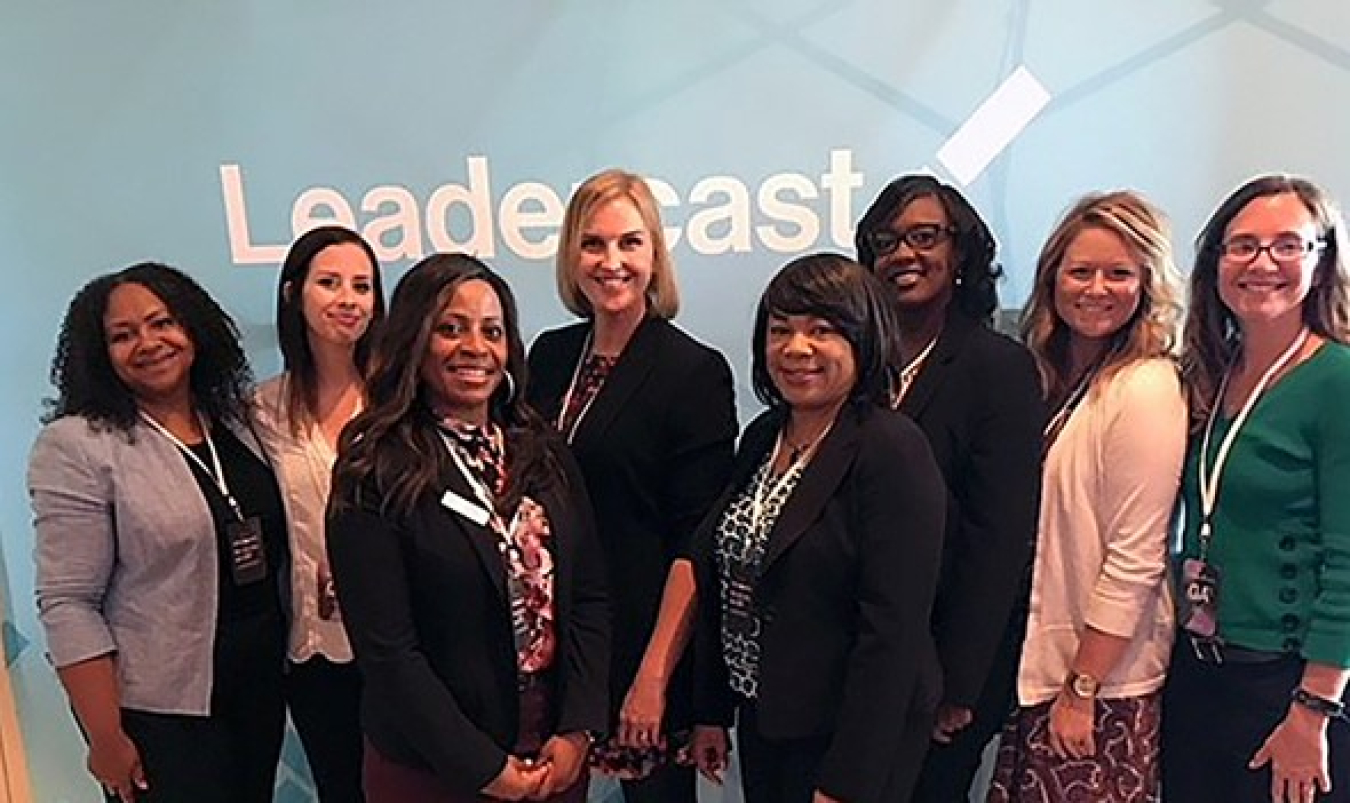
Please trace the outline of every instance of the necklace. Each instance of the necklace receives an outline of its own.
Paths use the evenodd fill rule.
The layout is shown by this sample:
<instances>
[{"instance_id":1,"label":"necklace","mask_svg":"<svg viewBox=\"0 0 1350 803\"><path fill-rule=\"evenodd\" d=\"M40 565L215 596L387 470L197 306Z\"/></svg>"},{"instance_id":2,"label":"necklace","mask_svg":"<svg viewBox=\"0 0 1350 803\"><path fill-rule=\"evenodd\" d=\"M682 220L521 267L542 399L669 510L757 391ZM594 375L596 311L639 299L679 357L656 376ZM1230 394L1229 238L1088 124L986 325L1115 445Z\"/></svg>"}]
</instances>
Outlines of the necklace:
<instances>
[{"instance_id":1,"label":"necklace","mask_svg":"<svg viewBox=\"0 0 1350 803\"><path fill-rule=\"evenodd\" d=\"M902 367L899 376L898 387L894 393L892 407L898 407L921 370L937 342L939 336L934 336L928 343L915 357Z\"/></svg>"}]
</instances>

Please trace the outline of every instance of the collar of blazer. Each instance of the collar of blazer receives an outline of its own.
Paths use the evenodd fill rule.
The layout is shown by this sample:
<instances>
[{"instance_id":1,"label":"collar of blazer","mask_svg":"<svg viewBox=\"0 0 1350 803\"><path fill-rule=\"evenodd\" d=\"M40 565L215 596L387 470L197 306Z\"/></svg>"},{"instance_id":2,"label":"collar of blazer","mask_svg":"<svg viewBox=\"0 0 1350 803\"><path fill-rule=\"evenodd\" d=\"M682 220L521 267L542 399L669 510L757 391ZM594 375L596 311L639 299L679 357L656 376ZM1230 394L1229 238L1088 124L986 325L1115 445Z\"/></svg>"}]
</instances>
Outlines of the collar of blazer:
<instances>
[{"instance_id":1,"label":"collar of blazer","mask_svg":"<svg viewBox=\"0 0 1350 803\"><path fill-rule=\"evenodd\" d=\"M443 496L438 496L435 507L440 520L452 522L450 527L469 542L494 587L503 600L507 600L506 571L501 553L499 535L488 525L475 523L442 502ZM548 547L552 553L554 566L555 600L559 598L557 588L570 565L567 549L568 528L556 526L560 523L562 499L554 492L530 495L544 507L549 518L551 539ZM452 493L475 505L480 505L477 496L459 471L454 471L441 494Z\"/></svg>"},{"instance_id":2,"label":"collar of blazer","mask_svg":"<svg viewBox=\"0 0 1350 803\"><path fill-rule=\"evenodd\" d=\"M901 401L900 410L913 418L919 417L950 374L949 367L961 351L970 335L982 324L953 307L947 317L932 354Z\"/></svg>"},{"instance_id":3,"label":"collar of blazer","mask_svg":"<svg viewBox=\"0 0 1350 803\"><path fill-rule=\"evenodd\" d=\"M660 362L665 339L662 335L668 323L662 319L648 315L639 325L622 351L597 395L577 425L572 440L597 440L604 436L632 396ZM581 352L593 327L589 326L579 328L578 335L581 339L567 350L572 356L568 377L570 381L578 360L584 356ZM569 388L563 387L564 395Z\"/></svg>"},{"instance_id":4,"label":"collar of blazer","mask_svg":"<svg viewBox=\"0 0 1350 803\"><path fill-rule=\"evenodd\" d=\"M764 575L819 517L824 507L836 494L858 451L862 417L879 411L861 411L848 403L840 412L835 423L806 467L797 485L785 503L770 533L761 563L760 574ZM746 436L754 441L747 444L747 460L741 465L750 467L751 476L771 450L781 428L783 415L770 413L766 423Z\"/></svg>"}]
</instances>

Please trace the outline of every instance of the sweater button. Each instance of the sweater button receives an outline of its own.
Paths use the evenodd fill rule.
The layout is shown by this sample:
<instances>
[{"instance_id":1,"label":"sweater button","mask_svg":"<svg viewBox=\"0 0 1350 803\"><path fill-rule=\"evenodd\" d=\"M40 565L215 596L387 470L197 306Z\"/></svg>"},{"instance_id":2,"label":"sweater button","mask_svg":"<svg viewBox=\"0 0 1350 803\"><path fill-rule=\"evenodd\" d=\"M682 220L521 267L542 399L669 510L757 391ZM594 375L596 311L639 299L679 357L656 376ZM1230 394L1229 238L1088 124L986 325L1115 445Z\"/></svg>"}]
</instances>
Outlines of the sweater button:
<instances>
[{"instance_id":1,"label":"sweater button","mask_svg":"<svg viewBox=\"0 0 1350 803\"><path fill-rule=\"evenodd\" d=\"M1288 604L1292 604L1297 600L1298 594L1296 589L1287 587L1281 589L1279 593L1279 599L1281 603Z\"/></svg>"},{"instance_id":2,"label":"sweater button","mask_svg":"<svg viewBox=\"0 0 1350 803\"><path fill-rule=\"evenodd\" d=\"M1302 643L1299 639L1290 637L1284 640L1283 645L1283 652L1296 653L1301 649Z\"/></svg>"},{"instance_id":3,"label":"sweater button","mask_svg":"<svg viewBox=\"0 0 1350 803\"><path fill-rule=\"evenodd\" d=\"M1295 579L1298 573L1297 567L1293 564L1287 563L1281 565L1279 572L1281 579L1288 580Z\"/></svg>"},{"instance_id":4,"label":"sweater button","mask_svg":"<svg viewBox=\"0 0 1350 803\"><path fill-rule=\"evenodd\" d=\"M1285 632L1290 633L1297 631L1301 622L1301 618L1293 614L1286 614L1281 619L1282 628Z\"/></svg>"},{"instance_id":5,"label":"sweater button","mask_svg":"<svg viewBox=\"0 0 1350 803\"><path fill-rule=\"evenodd\" d=\"M1278 544L1279 549L1283 551L1293 551L1296 545L1296 539L1292 536L1286 536L1282 537Z\"/></svg>"}]
</instances>

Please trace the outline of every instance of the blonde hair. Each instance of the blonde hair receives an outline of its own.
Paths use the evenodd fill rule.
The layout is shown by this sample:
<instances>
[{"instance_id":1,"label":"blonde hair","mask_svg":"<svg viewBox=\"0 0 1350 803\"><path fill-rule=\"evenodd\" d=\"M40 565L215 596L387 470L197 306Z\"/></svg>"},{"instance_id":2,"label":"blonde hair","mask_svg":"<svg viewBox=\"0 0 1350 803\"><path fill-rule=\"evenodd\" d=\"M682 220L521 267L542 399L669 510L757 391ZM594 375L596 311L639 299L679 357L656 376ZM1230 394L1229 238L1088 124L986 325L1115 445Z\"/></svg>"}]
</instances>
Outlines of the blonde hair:
<instances>
[{"instance_id":1,"label":"blonde hair","mask_svg":"<svg viewBox=\"0 0 1350 803\"><path fill-rule=\"evenodd\" d=\"M558 294L565 307L579 317L590 318L594 314L590 302L580 290L575 271L580 259L580 243L584 228L602 206L619 199L630 201L639 213L651 242L653 254L652 275L646 294L649 313L664 319L673 319L679 310L679 294L672 261L665 240L658 204L646 182L638 175L617 169L610 169L592 176L577 188L567 206L555 261Z\"/></svg>"},{"instance_id":2,"label":"blonde hair","mask_svg":"<svg viewBox=\"0 0 1350 803\"><path fill-rule=\"evenodd\" d=\"M1055 309L1054 296L1060 266L1071 243L1087 228L1098 228L1118 235L1141 266L1140 304L1128 322L1113 336L1108 359L1093 382L1100 383L1131 362L1142 359L1172 355L1176 349L1182 308L1180 301L1181 280L1174 261L1167 218L1157 207L1135 191L1122 190L1084 196L1068 210L1046 241L1038 258L1033 290L1021 320L1022 335L1037 364L1046 398L1060 398L1067 392L1070 331Z\"/></svg>"}]
</instances>

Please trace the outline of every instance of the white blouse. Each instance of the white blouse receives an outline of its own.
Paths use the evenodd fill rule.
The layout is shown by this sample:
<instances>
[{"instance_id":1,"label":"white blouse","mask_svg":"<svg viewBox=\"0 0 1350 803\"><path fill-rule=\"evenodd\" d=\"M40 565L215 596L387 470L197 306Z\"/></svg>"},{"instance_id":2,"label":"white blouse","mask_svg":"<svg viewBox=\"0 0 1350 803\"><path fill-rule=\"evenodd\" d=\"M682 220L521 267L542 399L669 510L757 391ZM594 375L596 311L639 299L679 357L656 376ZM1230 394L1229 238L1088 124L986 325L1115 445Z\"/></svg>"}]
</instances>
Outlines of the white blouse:
<instances>
[{"instance_id":1,"label":"white blouse","mask_svg":"<svg viewBox=\"0 0 1350 803\"><path fill-rule=\"evenodd\" d=\"M1149 359L1127 365L1089 393L1072 414L1046 457L1028 627L1018 679L1019 704L1030 707L1053 699L1064 684L1085 626L1131 641L1115 669L1102 682L1100 696L1107 699L1142 696L1158 690L1163 683L1173 639L1173 609L1167 577L1168 536L1188 437L1186 406L1175 364L1167 359Z\"/></svg>"},{"instance_id":2,"label":"white blouse","mask_svg":"<svg viewBox=\"0 0 1350 803\"><path fill-rule=\"evenodd\" d=\"M282 374L263 383L258 389L260 434L269 452L276 461L275 469L286 508L291 554L292 615L288 651L289 660L299 663L318 655L338 663L351 662L353 655L332 590L325 540L325 513L331 486L331 471L337 455L316 422L311 422L298 436L293 434L287 406L288 374Z\"/></svg>"}]
</instances>

